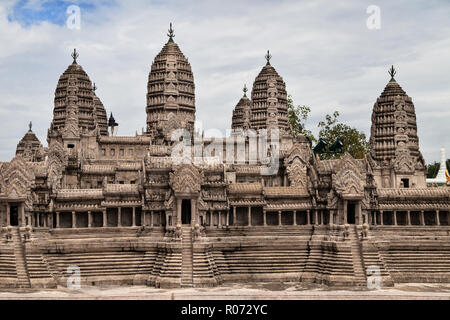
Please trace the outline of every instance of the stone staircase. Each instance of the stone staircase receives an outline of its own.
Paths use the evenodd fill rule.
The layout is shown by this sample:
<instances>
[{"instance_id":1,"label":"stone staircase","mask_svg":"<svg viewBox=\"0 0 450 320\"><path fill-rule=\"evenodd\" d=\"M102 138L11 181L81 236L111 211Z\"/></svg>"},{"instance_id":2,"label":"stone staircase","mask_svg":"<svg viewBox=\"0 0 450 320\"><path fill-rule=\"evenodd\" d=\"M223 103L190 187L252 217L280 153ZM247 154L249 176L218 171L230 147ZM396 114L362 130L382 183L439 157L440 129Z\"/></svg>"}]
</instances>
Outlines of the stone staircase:
<instances>
[{"instance_id":1,"label":"stone staircase","mask_svg":"<svg viewBox=\"0 0 450 320\"><path fill-rule=\"evenodd\" d=\"M367 287L367 281L365 272L363 259L360 241L356 225L349 228L349 238L351 245L351 249L353 265L354 269L355 285L358 287Z\"/></svg>"},{"instance_id":2,"label":"stone staircase","mask_svg":"<svg viewBox=\"0 0 450 320\"><path fill-rule=\"evenodd\" d=\"M192 233L191 226L182 226L182 264L181 287L193 287L193 254Z\"/></svg>"},{"instance_id":3,"label":"stone staircase","mask_svg":"<svg viewBox=\"0 0 450 320\"><path fill-rule=\"evenodd\" d=\"M16 260L16 270L18 282L18 288L31 288L31 286L27 266L25 255L25 248L21 238L21 236L19 228L12 228L12 238L14 246L14 252Z\"/></svg>"}]
</instances>

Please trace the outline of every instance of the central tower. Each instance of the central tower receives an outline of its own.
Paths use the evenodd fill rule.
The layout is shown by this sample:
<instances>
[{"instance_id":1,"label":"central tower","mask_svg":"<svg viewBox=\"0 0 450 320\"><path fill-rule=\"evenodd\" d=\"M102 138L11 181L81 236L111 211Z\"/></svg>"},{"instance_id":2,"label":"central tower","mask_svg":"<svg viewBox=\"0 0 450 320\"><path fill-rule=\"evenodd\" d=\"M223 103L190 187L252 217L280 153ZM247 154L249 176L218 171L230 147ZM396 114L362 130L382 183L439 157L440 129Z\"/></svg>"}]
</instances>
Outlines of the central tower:
<instances>
[{"instance_id":1,"label":"central tower","mask_svg":"<svg viewBox=\"0 0 450 320\"><path fill-rule=\"evenodd\" d=\"M169 40L155 58L151 67L148 82L147 105L147 135L153 136L154 142L167 144L171 139L172 132L176 129L187 129L192 135L194 130L195 114L195 88L193 74L188 60L181 51L179 47L174 41L174 33L171 23L168 35Z\"/></svg>"}]
</instances>

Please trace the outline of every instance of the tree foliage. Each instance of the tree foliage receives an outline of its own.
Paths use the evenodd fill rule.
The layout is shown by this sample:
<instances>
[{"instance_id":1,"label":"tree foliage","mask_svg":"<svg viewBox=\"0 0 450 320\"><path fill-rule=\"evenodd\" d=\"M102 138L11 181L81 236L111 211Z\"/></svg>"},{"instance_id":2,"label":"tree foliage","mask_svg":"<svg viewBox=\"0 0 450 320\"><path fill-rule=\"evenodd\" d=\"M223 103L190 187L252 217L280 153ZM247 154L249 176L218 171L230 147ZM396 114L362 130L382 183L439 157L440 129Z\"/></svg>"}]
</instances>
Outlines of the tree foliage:
<instances>
[{"instance_id":1,"label":"tree foliage","mask_svg":"<svg viewBox=\"0 0 450 320\"><path fill-rule=\"evenodd\" d=\"M440 167L440 163L439 162L435 162L431 164L428 164L427 167L427 178L435 178L438 173ZM450 159L447 159L446 164L446 168L449 172L450 164Z\"/></svg>"},{"instance_id":2,"label":"tree foliage","mask_svg":"<svg viewBox=\"0 0 450 320\"><path fill-rule=\"evenodd\" d=\"M362 132L339 121L339 112L335 111L332 115L326 115L324 121L320 121L318 125L320 129L318 139L315 137L310 130L306 129L305 126L311 111L310 107L302 105L295 106L290 95L288 97L288 110L289 122L294 133L299 133L303 134L313 142L316 143L319 139L323 139L330 147L338 138L344 143L343 153L339 154L335 154L325 153L320 155L321 159L339 158L346 152L350 153L355 158L363 158L369 151L369 144L366 139L366 135Z\"/></svg>"},{"instance_id":3,"label":"tree foliage","mask_svg":"<svg viewBox=\"0 0 450 320\"><path fill-rule=\"evenodd\" d=\"M322 154L321 159L339 158L347 152L357 159L363 158L369 151L369 143L367 142L365 133L360 131L355 128L343 123L339 122L339 112L335 111L332 115L325 115L325 121L320 121L318 125L320 129L319 134L319 138L321 138L327 142L329 146L335 142L338 138L344 143L342 153L338 154Z\"/></svg>"},{"instance_id":4,"label":"tree foliage","mask_svg":"<svg viewBox=\"0 0 450 320\"><path fill-rule=\"evenodd\" d=\"M305 125L311 111L311 110L308 106L302 105L294 106L294 103L290 94L288 97L288 111L289 123L292 129L295 134L302 134L309 138L311 142L318 142L314 136L311 131L305 128Z\"/></svg>"}]
</instances>

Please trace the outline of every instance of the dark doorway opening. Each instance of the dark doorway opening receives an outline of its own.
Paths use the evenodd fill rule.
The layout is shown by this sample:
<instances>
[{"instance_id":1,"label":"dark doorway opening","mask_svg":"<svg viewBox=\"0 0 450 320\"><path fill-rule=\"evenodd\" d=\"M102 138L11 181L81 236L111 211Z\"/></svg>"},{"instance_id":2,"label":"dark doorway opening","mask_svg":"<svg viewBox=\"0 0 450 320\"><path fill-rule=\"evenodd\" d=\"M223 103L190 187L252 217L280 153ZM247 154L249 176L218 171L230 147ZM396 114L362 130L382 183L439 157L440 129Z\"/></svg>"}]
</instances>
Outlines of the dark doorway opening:
<instances>
[{"instance_id":1,"label":"dark doorway opening","mask_svg":"<svg viewBox=\"0 0 450 320\"><path fill-rule=\"evenodd\" d=\"M405 178L401 179L401 180L403 183L403 187L405 188L409 188L409 179Z\"/></svg>"},{"instance_id":2,"label":"dark doorway opening","mask_svg":"<svg viewBox=\"0 0 450 320\"><path fill-rule=\"evenodd\" d=\"M182 200L182 224L191 224L191 200L185 200Z\"/></svg>"},{"instance_id":3,"label":"dark doorway opening","mask_svg":"<svg viewBox=\"0 0 450 320\"><path fill-rule=\"evenodd\" d=\"M347 208L347 223L350 224L355 224L355 204L353 203L348 203Z\"/></svg>"},{"instance_id":4,"label":"dark doorway opening","mask_svg":"<svg viewBox=\"0 0 450 320\"><path fill-rule=\"evenodd\" d=\"M11 205L10 208L10 225L13 226L18 226L19 224L18 208L19 207L15 205Z\"/></svg>"}]
</instances>

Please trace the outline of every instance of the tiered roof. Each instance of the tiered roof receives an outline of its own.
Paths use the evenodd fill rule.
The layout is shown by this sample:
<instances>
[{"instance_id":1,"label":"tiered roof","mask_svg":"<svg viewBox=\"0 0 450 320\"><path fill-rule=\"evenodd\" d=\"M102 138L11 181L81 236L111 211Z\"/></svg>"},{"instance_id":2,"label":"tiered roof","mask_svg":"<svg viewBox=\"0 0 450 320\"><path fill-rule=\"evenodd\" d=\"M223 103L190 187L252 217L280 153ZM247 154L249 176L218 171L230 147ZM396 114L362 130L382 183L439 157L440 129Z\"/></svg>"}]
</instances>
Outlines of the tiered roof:
<instances>
[{"instance_id":1,"label":"tiered roof","mask_svg":"<svg viewBox=\"0 0 450 320\"><path fill-rule=\"evenodd\" d=\"M147 109L147 132L150 134L155 134L159 131L164 131L165 135L170 135L170 131L175 127L193 129L195 120L195 87L193 74L188 60L181 51L179 47L173 40L174 36L172 26L169 30L169 40L155 58L152 65L148 80Z\"/></svg>"},{"instance_id":2,"label":"tiered roof","mask_svg":"<svg viewBox=\"0 0 450 320\"><path fill-rule=\"evenodd\" d=\"M270 56L269 51L266 57L267 62L255 79L252 90L252 111L251 126L255 129L268 128L268 121L270 122L272 117L277 119L278 128L287 129L289 128L288 115L288 110L286 86L282 78L270 63ZM272 105L274 107L273 111L269 110Z\"/></svg>"},{"instance_id":3,"label":"tiered roof","mask_svg":"<svg viewBox=\"0 0 450 320\"><path fill-rule=\"evenodd\" d=\"M420 156L415 110L412 100L394 79L395 69L391 68L391 79L377 100L373 108L371 135L370 141L372 158L376 161L393 160L396 156L396 151L399 146L400 140L404 142L409 150L412 157L416 158Z\"/></svg>"}]
</instances>

